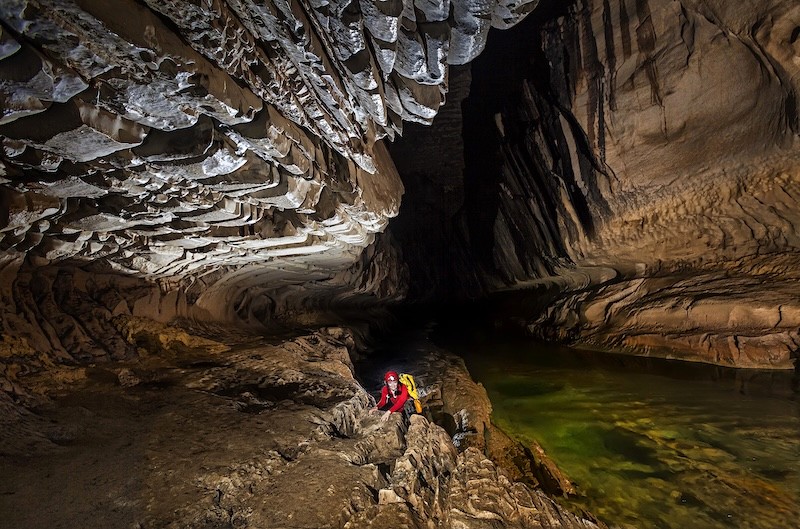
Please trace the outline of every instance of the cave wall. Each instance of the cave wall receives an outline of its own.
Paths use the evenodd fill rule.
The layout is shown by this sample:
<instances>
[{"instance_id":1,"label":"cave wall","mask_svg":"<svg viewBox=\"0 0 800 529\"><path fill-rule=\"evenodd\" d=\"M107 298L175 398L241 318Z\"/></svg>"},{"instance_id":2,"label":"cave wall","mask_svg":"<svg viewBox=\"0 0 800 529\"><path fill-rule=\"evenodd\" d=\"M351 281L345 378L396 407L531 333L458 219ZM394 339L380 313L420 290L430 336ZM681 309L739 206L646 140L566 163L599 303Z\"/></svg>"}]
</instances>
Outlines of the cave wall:
<instances>
[{"instance_id":1,"label":"cave wall","mask_svg":"<svg viewBox=\"0 0 800 529\"><path fill-rule=\"evenodd\" d=\"M508 2L255 3L243 0L189 2L61 0L11 0L0 5L0 245L4 304L0 316L6 350L14 337L38 335L54 356L82 332L76 306L107 321L116 313L259 325L278 320L310 323L346 304L358 309L404 298L411 282L420 297L471 298L508 290L560 292L544 312L523 312L521 320L530 334L593 346L745 366L790 367L798 344L797 259L799 8L787 0L743 6L708 0L581 0L568 3ZM406 217L416 218L381 236L398 212L404 188L384 141L397 140L404 122L432 127L417 146L393 148L415 201ZM491 27L503 28L500 57L481 55ZM46 288L65 289L50 312L39 310ZM450 67L472 62L474 72L454 71ZM96 284L113 285L118 295L108 296ZM509 29L533 11L519 31Z\"/></svg>"},{"instance_id":2,"label":"cave wall","mask_svg":"<svg viewBox=\"0 0 800 529\"><path fill-rule=\"evenodd\" d=\"M526 66L509 85L498 88L491 79L503 58L481 56L473 65L473 77L490 76L473 87L464 105L465 137L464 209L462 243L472 249L484 291L536 289L561 292L544 310L520 315L528 334L587 346L747 367L792 367L799 345L800 305L797 298L800 158L798 154L798 95L800 91L800 7L793 2L775 0L747 6L713 1L585 0L566 5L548 4L550 16L528 21L502 38L501 50L530 48ZM484 103L491 94L500 94L494 105Z\"/></svg>"}]
</instances>

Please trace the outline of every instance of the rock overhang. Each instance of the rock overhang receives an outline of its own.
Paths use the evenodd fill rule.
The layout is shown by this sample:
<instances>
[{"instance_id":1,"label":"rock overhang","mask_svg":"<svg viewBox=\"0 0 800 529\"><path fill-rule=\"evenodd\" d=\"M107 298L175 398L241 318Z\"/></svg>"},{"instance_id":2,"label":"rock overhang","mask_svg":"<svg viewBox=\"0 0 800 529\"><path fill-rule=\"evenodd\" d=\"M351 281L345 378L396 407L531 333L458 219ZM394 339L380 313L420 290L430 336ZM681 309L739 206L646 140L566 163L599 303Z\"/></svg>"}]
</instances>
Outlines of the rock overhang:
<instances>
[{"instance_id":1,"label":"rock overhang","mask_svg":"<svg viewBox=\"0 0 800 529\"><path fill-rule=\"evenodd\" d=\"M446 98L448 64L465 63L482 50L490 26L520 20L536 2L309 2L254 2L246 0L195 2L121 2L12 0L0 7L3 58L0 62L3 148L0 190L4 207L0 240L6 259L109 270L162 284L162 291L204 277L239 291L257 280L245 279L237 288L235 278L282 277L277 287L329 279L357 264L365 249L397 213L404 188L382 141L401 133L403 120L429 123ZM205 290L190 297L211 307L238 294L224 293L220 299L208 299L220 290L201 280ZM401 292L402 284L376 290ZM215 316L232 315L233 311L214 309Z\"/></svg>"}]
</instances>

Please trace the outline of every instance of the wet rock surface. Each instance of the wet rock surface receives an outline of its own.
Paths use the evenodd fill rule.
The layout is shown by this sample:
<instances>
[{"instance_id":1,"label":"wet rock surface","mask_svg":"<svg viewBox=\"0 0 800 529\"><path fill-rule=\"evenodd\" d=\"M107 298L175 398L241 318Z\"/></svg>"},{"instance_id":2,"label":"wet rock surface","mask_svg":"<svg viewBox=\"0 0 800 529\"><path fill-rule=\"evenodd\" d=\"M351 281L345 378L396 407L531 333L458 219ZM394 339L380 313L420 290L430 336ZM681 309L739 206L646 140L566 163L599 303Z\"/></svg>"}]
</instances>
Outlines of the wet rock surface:
<instances>
[{"instance_id":1,"label":"wet rock surface","mask_svg":"<svg viewBox=\"0 0 800 529\"><path fill-rule=\"evenodd\" d=\"M741 526L768 529L778 526L795 527L800 503L800 470L796 456L800 451L797 377L790 372L771 370L739 370L660 359L598 353L545 344L533 345L518 339L503 344L502 337L494 337L477 346L476 341L437 342L463 355L473 377L483 383L492 399L494 421L512 435L528 443L538 441L566 472L577 493L564 501L582 506L613 527L697 527L724 529Z\"/></svg>"},{"instance_id":2,"label":"wet rock surface","mask_svg":"<svg viewBox=\"0 0 800 529\"><path fill-rule=\"evenodd\" d=\"M0 510L6 522L19 528L56 527L277 527L422 527L596 527L593 523L562 510L540 491L513 481L477 448L459 452L448 433L419 414L405 422L396 414L386 424L368 410L375 401L354 378L349 352L354 337L342 328L326 328L307 335L267 343L263 339L220 342L193 337L176 352L174 347L140 348L140 356L130 362L79 367L69 380L50 372L24 381L39 404L28 410L7 398L3 402L4 442L0 462L3 476ZM185 333L139 322L136 333L150 335L150 343L173 343L176 336L190 337Z\"/></svg>"},{"instance_id":3,"label":"wet rock surface","mask_svg":"<svg viewBox=\"0 0 800 529\"><path fill-rule=\"evenodd\" d=\"M579 493L569 479L548 456L540 445L534 441L527 444L512 438L492 422L492 406L485 388L471 378L463 359L435 344L427 331L415 331L397 338L387 352L367 359L360 363L359 373L370 380L381 380L384 369L412 372L418 386L425 417L445 431L459 454L459 465L468 450L472 453L471 458L491 463L491 472L500 472L510 483L520 483L535 491L536 501L544 501L544 497L570 497ZM508 519L508 523L517 523L526 516L518 512ZM584 517L598 523L590 513L580 513Z\"/></svg>"}]
</instances>

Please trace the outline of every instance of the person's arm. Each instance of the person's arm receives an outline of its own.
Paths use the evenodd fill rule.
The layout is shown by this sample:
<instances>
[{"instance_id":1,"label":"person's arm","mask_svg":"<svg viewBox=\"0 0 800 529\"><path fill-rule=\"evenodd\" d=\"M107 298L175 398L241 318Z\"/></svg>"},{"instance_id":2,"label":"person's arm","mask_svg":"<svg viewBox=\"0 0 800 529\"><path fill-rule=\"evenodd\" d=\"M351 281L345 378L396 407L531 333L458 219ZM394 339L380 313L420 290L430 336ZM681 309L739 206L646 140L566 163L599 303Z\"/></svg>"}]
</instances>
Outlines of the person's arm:
<instances>
[{"instance_id":1,"label":"person's arm","mask_svg":"<svg viewBox=\"0 0 800 529\"><path fill-rule=\"evenodd\" d=\"M408 398L408 389L404 384L400 384L401 387L400 392L395 401L393 406L388 410L391 412L397 412L403 409L403 407Z\"/></svg>"},{"instance_id":2,"label":"person's arm","mask_svg":"<svg viewBox=\"0 0 800 529\"><path fill-rule=\"evenodd\" d=\"M380 401L377 403L376 408L380 408L385 405L388 398L388 388L384 385L382 388Z\"/></svg>"}]
</instances>

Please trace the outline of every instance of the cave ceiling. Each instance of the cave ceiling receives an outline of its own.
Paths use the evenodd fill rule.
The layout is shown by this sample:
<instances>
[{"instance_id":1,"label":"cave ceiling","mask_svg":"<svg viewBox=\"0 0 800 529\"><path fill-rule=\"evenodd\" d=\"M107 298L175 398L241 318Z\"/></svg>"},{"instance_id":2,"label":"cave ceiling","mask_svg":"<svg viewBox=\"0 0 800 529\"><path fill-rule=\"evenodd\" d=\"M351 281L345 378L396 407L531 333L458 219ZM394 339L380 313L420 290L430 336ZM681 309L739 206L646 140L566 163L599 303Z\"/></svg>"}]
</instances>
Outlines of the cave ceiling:
<instances>
[{"instance_id":1,"label":"cave ceiling","mask_svg":"<svg viewBox=\"0 0 800 529\"><path fill-rule=\"evenodd\" d=\"M490 27L510 27L534 7L536 2L481 1L477 2L344 1L256 2L245 0L172 1L8 0L0 5L0 85L2 153L0 171L3 263L11 275L23 262L40 265L73 263L159 283L165 289L179 288L189 292L191 302L215 317L224 317L244 291L328 280L352 266L397 212L404 189L383 143L402 132L403 122L430 123L446 99L449 65L467 63L482 50Z\"/></svg>"}]
</instances>

